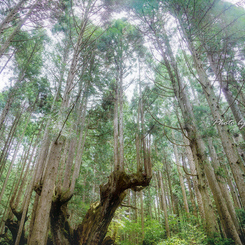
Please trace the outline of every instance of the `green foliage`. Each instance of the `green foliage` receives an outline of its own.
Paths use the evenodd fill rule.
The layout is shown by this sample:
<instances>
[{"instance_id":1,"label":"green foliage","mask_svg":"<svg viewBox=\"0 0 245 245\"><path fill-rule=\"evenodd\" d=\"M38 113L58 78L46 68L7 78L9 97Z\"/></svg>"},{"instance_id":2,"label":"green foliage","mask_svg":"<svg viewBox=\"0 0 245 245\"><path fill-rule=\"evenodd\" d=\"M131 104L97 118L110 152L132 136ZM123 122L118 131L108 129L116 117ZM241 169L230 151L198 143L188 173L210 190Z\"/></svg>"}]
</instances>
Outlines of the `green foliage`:
<instances>
[{"instance_id":1,"label":"green foliage","mask_svg":"<svg viewBox=\"0 0 245 245\"><path fill-rule=\"evenodd\" d=\"M122 227L119 229L119 233L121 234L125 233L123 234L132 234L136 237L134 238L140 238L141 236L142 231L141 228L141 224L139 223L140 222L136 223L133 221L128 220L124 219ZM120 245L128 245L132 244L128 241L127 240L119 242Z\"/></svg>"},{"instance_id":2,"label":"green foliage","mask_svg":"<svg viewBox=\"0 0 245 245\"><path fill-rule=\"evenodd\" d=\"M183 228L182 226L181 232L178 233L172 237L161 243L158 245L174 245L178 244L181 245L200 244L206 244L205 239L206 239L206 235L202 229L196 225L193 225L189 223L187 223Z\"/></svg>"},{"instance_id":3,"label":"green foliage","mask_svg":"<svg viewBox=\"0 0 245 245\"><path fill-rule=\"evenodd\" d=\"M165 234L165 231L162 225L158 221L153 219L150 219L146 221L144 225L145 227L145 231L144 244L147 245L157 244L160 240L164 238Z\"/></svg>"},{"instance_id":4,"label":"green foliage","mask_svg":"<svg viewBox=\"0 0 245 245\"><path fill-rule=\"evenodd\" d=\"M181 245L198 244L206 244L206 237L207 237L203 229L199 224L197 218L193 215L189 214L185 214L181 216L173 215L169 215L169 225L171 232L172 232L171 237L159 244L160 245L173 245L177 244Z\"/></svg>"},{"instance_id":5,"label":"green foliage","mask_svg":"<svg viewBox=\"0 0 245 245\"><path fill-rule=\"evenodd\" d=\"M144 232L145 232L143 244L146 245L151 245L156 244L160 241L165 237L165 230L162 224L160 223L156 220L152 219L148 219L144 224ZM125 218L124 217L123 222L119 228L119 233L122 234L127 234L131 235L135 240L136 238L140 240L142 236L142 231L141 224L140 222L136 223ZM122 241L117 244L124 245L129 245L133 243L127 240L126 241Z\"/></svg>"},{"instance_id":6,"label":"green foliage","mask_svg":"<svg viewBox=\"0 0 245 245\"><path fill-rule=\"evenodd\" d=\"M212 238L208 238L206 239L204 244L213 245L235 245L234 241L231 239L224 239L220 237L216 236L218 237Z\"/></svg>"},{"instance_id":7,"label":"green foliage","mask_svg":"<svg viewBox=\"0 0 245 245\"><path fill-rule=\"evenodd\" d=\"M189 245L189 244L188 242L184 240L179 238L180 237L175 236L173 237L172 237L168 239L167 240L160 243L157 245Z\"/></svg>"},{"instance_id":8,"label":"green foliage","mask_svg":"<svg viewBox=\"0 0 245 245\"><path fill-rule=\"evenodd\" d=\"M239 222L241 226L241 227L245 228L245 210L243 209L236 209L236 213L239 220Z\"/></svg>"}]
</instances>

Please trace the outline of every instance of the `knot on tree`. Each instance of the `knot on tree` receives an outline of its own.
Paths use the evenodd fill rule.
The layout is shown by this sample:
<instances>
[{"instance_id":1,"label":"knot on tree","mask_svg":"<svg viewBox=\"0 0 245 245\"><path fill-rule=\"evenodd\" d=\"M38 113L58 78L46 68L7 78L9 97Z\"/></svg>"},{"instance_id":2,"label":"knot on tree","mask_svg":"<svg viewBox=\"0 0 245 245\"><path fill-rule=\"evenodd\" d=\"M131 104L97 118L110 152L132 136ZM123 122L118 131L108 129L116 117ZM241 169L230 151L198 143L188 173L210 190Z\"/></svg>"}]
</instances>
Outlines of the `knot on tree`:
<instances>
[{"instance_id":1,"label":"knot on tree","mask_svg":"<svg viewBox=\"0 0 245 245\"><path fill-rule=\"evenodd\" d=\"M40 197L41 193L43 184L41 181L40 183L36 183L34 186L34 190Z\"/></svg>"}]
</instances>

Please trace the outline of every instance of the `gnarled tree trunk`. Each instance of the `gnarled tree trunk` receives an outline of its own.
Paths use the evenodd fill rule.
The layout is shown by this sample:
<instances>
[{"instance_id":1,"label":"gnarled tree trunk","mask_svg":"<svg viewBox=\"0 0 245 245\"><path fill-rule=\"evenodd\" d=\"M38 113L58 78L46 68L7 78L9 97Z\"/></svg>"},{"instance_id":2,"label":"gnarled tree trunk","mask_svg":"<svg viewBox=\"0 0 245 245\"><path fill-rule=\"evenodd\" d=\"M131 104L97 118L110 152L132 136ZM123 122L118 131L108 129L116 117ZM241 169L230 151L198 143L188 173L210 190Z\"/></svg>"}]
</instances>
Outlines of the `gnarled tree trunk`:
<instances>
[{"instance_id":1,"label":"gnarled tree trunk","mask_svg":"<svg viewBox=\"0 0 245 245\"><path fill-rule=\"evenodd\" d=\"M69 194L57 189L55 197L53 199L50 215L52 238L53 243L56 245L80 245L84 244L89 245L98 245L113 244L113 239L109 237L105 237L110 223L116 210L121 204L126 194L126 190L130 188L134 189L135 191L140 190L149 185L151 178L144 173L140 172L133 174L127 174L123 171L117 171L112 172L106 184L100 186L100 202L96 202L92 204L81 224L74 231L70 226L68 220L69 215L67 208L67 203L71 197Z\"/></svg>"},{"instance_id":2,"label":"gnarled tree trunk","mask_svg":"<svg viewBox=\"0 0 245 245\"><path fill-rule=\"evenodd\" d=\"M143 173L139 172L135 174L128 175L123 171L115 171L111 173L111 174L107 183L100 186L100 202L95 205L91 206L86 215L82 223L78 227L74 234L74 245L77 244L81 245L84 244L91 245L95 245L104 244L104 239L106 235L108 227L111 221L116 210L119 206L123 200L126 195L126 189L133 188L139 186L145 187L149 185L152 176L147 176Z\"/></svg>"}]
</instances>

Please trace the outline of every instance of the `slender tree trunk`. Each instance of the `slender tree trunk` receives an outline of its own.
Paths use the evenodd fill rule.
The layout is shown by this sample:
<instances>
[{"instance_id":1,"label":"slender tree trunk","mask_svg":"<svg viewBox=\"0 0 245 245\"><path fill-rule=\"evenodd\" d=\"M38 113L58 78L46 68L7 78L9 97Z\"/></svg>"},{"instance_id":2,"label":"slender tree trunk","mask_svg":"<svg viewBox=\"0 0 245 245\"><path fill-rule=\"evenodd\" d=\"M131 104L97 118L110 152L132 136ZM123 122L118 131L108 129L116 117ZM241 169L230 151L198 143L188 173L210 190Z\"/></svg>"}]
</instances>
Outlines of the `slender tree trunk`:
<instances>
[{"instance_id":1,"label":"slender tree trunk","mask_svg":"<svg viewBox=\"0 0 245 245\"><path fill-rule=\"evenodd\" d=\"M179 176L180 184L182 192L184 204L185 209L186 213L189 213L189 209L187 199L185 187L183 178L182 174L181 169L179 158L178 149L177 151L177 147L175 144L173 145L175 158L178 172ZM174 140L174 135L172 130L172 136Z\"/></svg>"},{"instance_id":2,"label":"slender tree trunk","mask_svg":"<svg viewBox=\"0 0 245 245\"><path fill-rule=\"evenodd\" d=\"M0 34L2 34L5 27L5 26L13 20L15 16L18 12L22 6L27 0L20 0L12 9L8 14L2 21L0 24Z\"/></svg>"},{"instance_id":3,"label":"slender tree trunk","mask_svg":"<svg viewBox=\"0 0 245 245\"><path fill-rule=\"evenodd\" d=\"M241 206L240 200L239 200L237 192L235 187L234 186L232 177L230 173L228 172L227 167L228 166L224 165L222 166L225 171L225 173L227 177L227 182L232 196L234 203L235 207L239 209L243 208Z\"/></svg>"},{"instance_id":4,"label":"slender tree trunk","mask_svg":"<svg viewBox=\"0 0 245 245\"><path fill-rule=\"evenodd\" d=\"M191 53L199 79L208 103L212 114L215 121L216 126L218 130L221 141L232 171L235 180L242 200L242 205L245 206L245 183L244 178L243 163L241 158L232 139L226 126L220 124L219 121L225 119L221 115L217 99L214 92L211 84L209 81L202 64L198 54L195 50L191 42L185 33L184 27L182 29L188 44L189 49Z\"/></svg>"},{"instance_id":5,"label":"slender tree trunk","mask_svg":"<svg viewBox=\"0 0 245 245\"><path fill-rule=\"evenodd\" d=\"M123 171L124 167L124 154L123 129L123 68L122 64L123 66L122 56L120 60L119 77L119 170L122 171Z\"/></svg>"},{"instance_id":6,"label":"slender tree trunk","mask_svg":"<svg viewBox=\"0 0 245 245\"><path fill-rule=\"evenodd\" d=\"M193 175L193 179L192 177L195 192L197 200L199 212L200 212L200 215L203 221L205 222L205 215L203 203L202 198L202 196L200 192L198 187L200 182L200 178L198 176L195 165L196 165L194 161L191 149L188 145L189 145L189 142L187 138L183 137L184 139L184 144L186 145L185 150L188 161L190 168L191 174ZM205 178L205 175L204 176Z\"/></svg>"},{"instance_id":7,"label":"slender tree trunk","mask_svg":"<svg viewBox=\"0 0 245 245\"><path fill-rule=\"evenodd\" d=\"M242 233L239 223L237 219L235 210L231 199L229 191L227 187L225 178L218 174L216 174L216 177L218 181L219 185L223 195L226 202L227 207L232 218L234 224L236 228L238 233L241 235ZM209 150L214 168L214 169L217 173L221 167L219 163L218 158L216 154L215 147L214 149L213 143L211 138L208 138L208 142Z\"/></svg>"},{"instance_id":8,"label":"slender tree trunk","mask_svg":"<svg viewBox=\"0 0 245 245\"><path fill-rule=\"evenodd\" d=\"M114 168L115 170L119 170L119 161L118 144L118 88L117 83L115 89L114 106Z\"/></svg>"},{"instance_id":9,"label":"slender tree trunk","mask_svg":"<svg viewBox=\"0 0 245 245\"><path fill-rule=\"evenodd\" d=\"M197 213L195 201L194 194L192 188L191 179L189 175L187 173L186 175L187 183L189 191L191 203L192 203L193 213L197 218ZM183 167L186 168L186 164L184 156L182 154L182 159Z\"/></svg>"},{"instance_id":10,"label":"slender tree trunk","mask_svg":"<svg viewBox=\"0 0 245 245\"><path fill-rule=\"evenodd\" d=\"M238 106L236 101L234 101L234 98L231 91L230 92L229 85L230 81L223 81L221 73L221 71L219 68L219 64L215 64L214 57L209 54L208 53L208 57L210 64L210 65L215 74L216 78L219 82L220 86L230 107L237 124L238 127L242 135L244 141L245 139L245 127L241 127L241 121L243 124L244 120L243 116Z\"/></svg>"},{"instance_id":11,"label":"slender tree trunk","mask_svg":"<svg viewBox=\"0 0 245 245\"><path fill-rule=\"evenodd\" d=\"M176 212L173 197L172 187L169 171L169 164L167 162L165 152L164 153L164 163L166 171L167 179L170 193L171 203L174 215L175 213L176 215Z\"/></svg>"},{"instance_id":12,"label":"slender tree trunk","mask_svg":"<svg viewBox=\"0 0 245 245\"><path fill-rule=\"evenodd\" d=\"M164 190L162 176L162 174L160 170L158 174L159 176L159 180L161 192L162 194L161 193L163 207L165 222L165 226L167 237L170 237L170 232L168 218L167 207L166 200L166 196ZM156 177L157 179L157 176Z\"/></svg>"},{"instance_id":13,"label":"slender tree trunk","mask_svg":"<svg viewBox=\"0 0 245 245\"><path fill-rule=\"evenodd\" d=\"M143 196L143 192L141 189L140 194L140 198L141 212L141 224L142 238L142 244L144 240L145 231L144 233L144 207Z\"/></svg>"},{"instance_id":14,"label":"slender tree trunk","mask_svg":"<svg viewBox=\"0 0 245 245\"><path fill-rule=\"evenodd\" d=\"M185 93L183 85L180 79L178 68L176 63L168 40L166 34L164 37L166 51L168 54L171 61L171 66L169 61L166 56L166 54L163 50L161 44L156 36L159 48L161 51L162 56L170 77L170 79L173 85L174 91L179 103L185 123L185 127L189 136L187 137L191 139L190 145L192 149L193 155L197 160L198 164L204 169L218 209L220 217L224 220L225 227L224 228L228 238L229 237L231 238L238 244L242 244L239 237L235 227L230 216L226 206L219 187L213 170L206 156L205 146L198 133L191 105ZM213 235L209 234L211 236Z\"/></svg>"},{"instance_id":15,"label":"slender tree trunk","mask_svg":"<svg viewBox=\"0 0 245 245\"><path fill-rule=\"evenodd\" d=\"M14 135L19 121L21 117L21 115L17 115L11 127L10 131L8 135L8 137L4 145L3 149L1 153L0 160L0 177L1 177L3 170L5 166L6 161L8 153L11 147L13 138Z\"/></svg>"},{"instance_id":16,"label":"slender tree trunk","mask_svg":"<svg viewBox=\"0 0 245 245\"><path fill-rule=\"evenodd\" d=\"M16 34L19 31L26 21L31 15L38 2L38 0L36 0L29 10L25 17L21 20L12 32L11 34L2 46L1 45L0 52L0 58L1 58L6 50L9 46L9 45L13 38Z\"/></svg>"},{"instance_id":17,"label":"slender tree trunk","mask_svg":"<svg viewBox=\"0 0 245 245\"><path fill-rule=\"evenodd\" d=\"M3 194L5 190L7 184L11 171L16 159L18 151L19 151L20 145L24 136L25 132L26 129L30 119L31 113L29 113L29 115L26 121L26 123L21 136L20 137L19 141L18 142L13 156L11 162L6 176L5 179L4 183L1 190L0 197L0 201L2 200Z\"/></svg>"}]
</instances>

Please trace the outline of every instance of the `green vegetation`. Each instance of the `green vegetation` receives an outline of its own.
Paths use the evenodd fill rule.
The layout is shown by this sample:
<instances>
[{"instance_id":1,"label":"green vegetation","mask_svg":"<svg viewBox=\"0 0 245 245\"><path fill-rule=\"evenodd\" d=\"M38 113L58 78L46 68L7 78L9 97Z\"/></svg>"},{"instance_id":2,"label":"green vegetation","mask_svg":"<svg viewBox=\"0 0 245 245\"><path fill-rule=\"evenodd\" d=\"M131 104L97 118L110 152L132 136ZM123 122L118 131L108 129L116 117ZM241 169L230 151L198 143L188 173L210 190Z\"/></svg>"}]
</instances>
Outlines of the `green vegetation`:
<instances>
[{"instance_id":1,"label":"green vegetation","mask_svg":"<svg viewBox=\"0 0 245 245\"><path fill-rule=\"evenodd\" d=\"M0 2L0 245L146 245L245 245L245 151L245 68L244 64L245 46L245 6L242 1L235 4L219 0L100 0L5 0Z\"/></svg>"}]
</instances>

